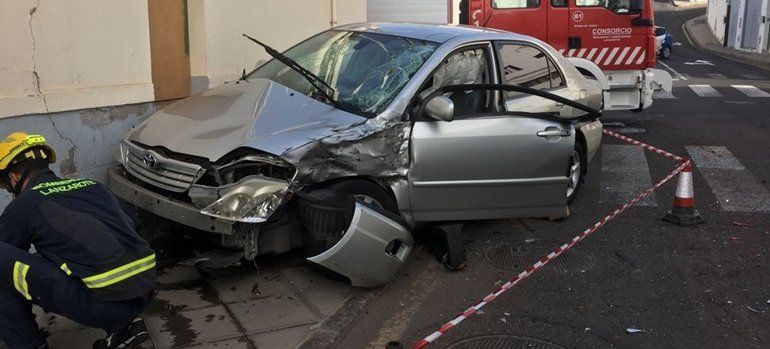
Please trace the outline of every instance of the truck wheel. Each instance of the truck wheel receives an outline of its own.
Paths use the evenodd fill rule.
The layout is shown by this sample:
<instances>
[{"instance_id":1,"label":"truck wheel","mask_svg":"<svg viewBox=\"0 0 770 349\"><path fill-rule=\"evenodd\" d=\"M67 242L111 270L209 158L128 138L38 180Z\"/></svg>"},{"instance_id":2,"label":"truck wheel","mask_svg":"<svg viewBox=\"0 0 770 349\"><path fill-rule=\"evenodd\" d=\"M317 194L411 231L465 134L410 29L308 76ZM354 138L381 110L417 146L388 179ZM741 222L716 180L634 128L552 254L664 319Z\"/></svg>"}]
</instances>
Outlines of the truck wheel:
<instances>
[{"instance_id":1,"label":"truck wheel","mask_svg":"<svg viewBox=\"0 0 770 349\"><path fill-rule=\"evenodd\" d=\"M574 199L582 186L582 182L583 182L586 163L586 156L584 148L580 141L576 140L574 149L571 155L567 171L568 180L567 195L567 202L571 203Z\"/></svg>"}]
</instances>

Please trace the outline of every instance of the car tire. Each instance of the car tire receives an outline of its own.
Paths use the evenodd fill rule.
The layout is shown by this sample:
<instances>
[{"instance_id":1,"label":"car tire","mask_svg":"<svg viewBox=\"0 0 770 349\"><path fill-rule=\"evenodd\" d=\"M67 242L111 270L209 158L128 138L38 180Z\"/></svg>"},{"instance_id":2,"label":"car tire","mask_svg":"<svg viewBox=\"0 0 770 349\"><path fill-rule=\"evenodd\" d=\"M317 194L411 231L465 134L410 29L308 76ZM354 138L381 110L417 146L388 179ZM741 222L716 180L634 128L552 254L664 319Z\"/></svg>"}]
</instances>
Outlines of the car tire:
<instances>
[{"instance_id":1,"label":"car tire","mask_svg":"<svg viewBox=\"0 0 770 349\"><path fill-rule=\"evenodd\" d=\"M574 149L571 155L567 169L568 182L567 195L567 200L568 204L574 200L582 186L584 178L586 162L587 157L586 152L581 142L576 140Z\"/></svg>"},{"instance_id":2,"label":"car tire","mask_svg":"<svg viewBox=\"0 0 770 349\"><path fill-rule=\"evenodd\" d=\"M328 189L352 195L370 205L382 208L393 214L398 215L398 210L397 205L391 195L384 189L378 185L370 181L359 179L353 179L351 180L346 180L334 183L325 188ZM329 241L315 238L307 234L303 234L303 246L304 254L308 257L315 256L325 251L331 247Z\"/></svg>"},{"instance_id":3,"label":"car tire","mask_svg":"<svg viewBox=\"0 0 770 349\"><path fill-rule=\"evenodd\" d=\"M392 195L380 186L371 181L360 179L351 179L337 182L329 186L328 188L334 190L350 194L370 205L377 206L397 215L399 214L398 207Z\"/></svg>"},{"instance_id":4,"label":"car tire","mask_svg":"<svg viewBox=\"0 0 770 349\"><path fill-rule=\"evenodd\" d=\"M672 51L670 47L664 47L661 52L659 56L663 59L668 59L671 55Z\"/></svg>"}]
</instances>

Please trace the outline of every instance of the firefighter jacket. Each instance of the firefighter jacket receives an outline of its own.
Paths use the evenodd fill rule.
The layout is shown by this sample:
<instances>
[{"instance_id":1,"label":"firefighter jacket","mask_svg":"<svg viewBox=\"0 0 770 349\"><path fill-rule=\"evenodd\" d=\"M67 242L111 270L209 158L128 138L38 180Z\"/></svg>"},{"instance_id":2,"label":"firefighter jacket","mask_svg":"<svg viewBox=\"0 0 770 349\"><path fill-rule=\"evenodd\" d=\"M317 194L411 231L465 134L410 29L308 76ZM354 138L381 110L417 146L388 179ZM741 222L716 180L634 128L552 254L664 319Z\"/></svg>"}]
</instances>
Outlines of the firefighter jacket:
<instances>
[{"instance_id":1,"label":"firefighter jacket","mask_svg":"<svg viewBox=\"0 0 770 349\"><path fill-rule=\"evenodd\" d=\"M62 272L79 279L100 299L107 301L119 301L137 298L155 289L155 254L144 239L136 233L134 223L124 212L116 199L104 185L88 179L60 179L49 170L32 177L26 189L10 203L0 217L0 240L27 251L33 244L36 252L60 268Z\"/></svg>"}]
</instances>

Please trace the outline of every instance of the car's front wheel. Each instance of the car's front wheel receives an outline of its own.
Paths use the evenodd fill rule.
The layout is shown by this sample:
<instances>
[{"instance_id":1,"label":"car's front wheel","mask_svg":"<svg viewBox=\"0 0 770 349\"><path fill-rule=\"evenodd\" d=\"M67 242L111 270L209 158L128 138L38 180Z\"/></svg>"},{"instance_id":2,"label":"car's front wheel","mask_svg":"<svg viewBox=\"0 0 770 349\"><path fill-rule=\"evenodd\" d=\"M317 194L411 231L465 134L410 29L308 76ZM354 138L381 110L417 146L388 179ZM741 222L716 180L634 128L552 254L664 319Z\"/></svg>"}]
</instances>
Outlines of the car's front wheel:
<instances>
[{"instance_id":1,"label":"car's front wheel","mask_svg":"<svg viewBox=\"0 0 770 349\"><path fill-rule=\"evenodd\" d=\"M571 155L567 172L568 179L567 194L567 202L570 203L573 201L582 185L586 157L585 150L581 142L577 141L575 143L575 147Z\"/></svg>"},{"instance_id":2,"label":"car's front wheel","mask_svg":"<svg viewBox=\"0 0 770 349\"><path fill-rule=\"evenodd\" d=\"M671 55L672 51L670 47L664 47L662 50L660 55L662 59L668 59Z\"/></svg>"}]
</instances>

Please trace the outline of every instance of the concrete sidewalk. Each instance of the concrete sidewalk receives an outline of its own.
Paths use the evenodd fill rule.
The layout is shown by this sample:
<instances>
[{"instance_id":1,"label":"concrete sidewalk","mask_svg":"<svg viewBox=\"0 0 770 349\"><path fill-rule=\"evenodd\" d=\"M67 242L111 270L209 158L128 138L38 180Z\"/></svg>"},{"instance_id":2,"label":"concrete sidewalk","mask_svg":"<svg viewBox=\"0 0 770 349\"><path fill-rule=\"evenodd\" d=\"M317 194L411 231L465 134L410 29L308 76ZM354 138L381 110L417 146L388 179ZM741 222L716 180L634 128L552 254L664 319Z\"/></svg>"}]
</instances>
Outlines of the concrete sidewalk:
<instances>
[{"instance_id":1,"label":"concrete sidewalk","mask_svg":"<svg viewBox=\"0 0 770 349\"><path fill-rule=\"evenodd\" d=\"M249 265L209 271L191 266L175 265L159 270L158 295L143 316L152 338L141 347L147 349L188 348L193 349L224 348L236 349L275 348L324 348L338 336L340 331L350 323L372 292L351 287L347 281L335 281L311 268L302 258L295 256L281 258L259 268ZM39 325L50 333L49 342L52 349L90 348L94 341L105 336L103 331L84 327L58 315L46 314L39 308L35 307ZM338 312L349 300L352 304L352 312Z\"/></svg>"},{"instance_id":2,"label":"concrete sidewalk","mask_svg":"<svg viewBox=\"0 0 770 349\"><path fill-rule=\"evenodd\" d=\"M738 61L758 67L763 69L770 70L770 54L766 53L756 53L743 51L724 47L717 39L711 31L706 21L706 14L692 19L688 21L683 25L683 29L690 40L695 46L726 58Z\"/></svg>"}]
</instances>

